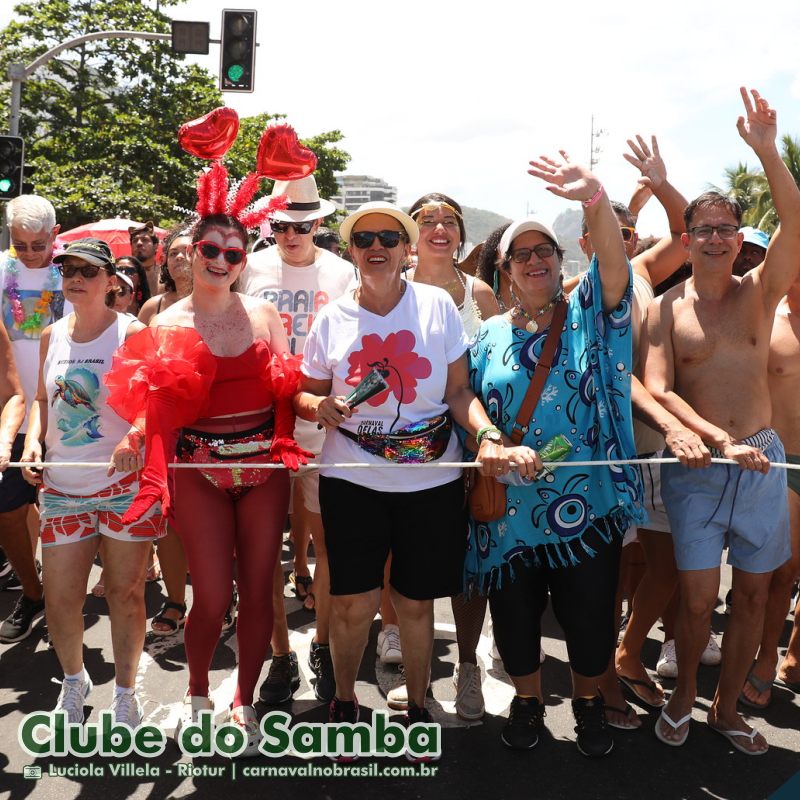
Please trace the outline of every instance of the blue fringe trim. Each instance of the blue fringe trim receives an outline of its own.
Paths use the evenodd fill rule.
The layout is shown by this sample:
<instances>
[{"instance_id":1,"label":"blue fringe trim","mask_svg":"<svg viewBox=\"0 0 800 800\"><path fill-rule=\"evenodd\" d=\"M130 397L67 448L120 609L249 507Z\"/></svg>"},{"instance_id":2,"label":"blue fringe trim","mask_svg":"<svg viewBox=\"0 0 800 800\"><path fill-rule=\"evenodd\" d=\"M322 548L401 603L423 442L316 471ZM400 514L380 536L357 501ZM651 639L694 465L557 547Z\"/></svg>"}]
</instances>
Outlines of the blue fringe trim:
<instances>
[{"instance_id":1,"label":"blue fringe trim","mask_svg":"<svg viewBox=\"0 0 800 800\"><path fill-rule=\"evenodd\" d=\"M511 557L502 565L493 567L486 573L472 573L465 575L465 584L464 591L467 598L476 594L488 595L497 590L501 589L504 581L515 579L515 569L517 565L527 567L540 567L545 566L550 569L569 568L597 555L599 549L612 543L615 538L622 538L632 521L623 509L615 509L605 517L597 519L585 529L582 534L567 542L550 542L532 547L517 548Z\"/></svg>"}]
</instances>

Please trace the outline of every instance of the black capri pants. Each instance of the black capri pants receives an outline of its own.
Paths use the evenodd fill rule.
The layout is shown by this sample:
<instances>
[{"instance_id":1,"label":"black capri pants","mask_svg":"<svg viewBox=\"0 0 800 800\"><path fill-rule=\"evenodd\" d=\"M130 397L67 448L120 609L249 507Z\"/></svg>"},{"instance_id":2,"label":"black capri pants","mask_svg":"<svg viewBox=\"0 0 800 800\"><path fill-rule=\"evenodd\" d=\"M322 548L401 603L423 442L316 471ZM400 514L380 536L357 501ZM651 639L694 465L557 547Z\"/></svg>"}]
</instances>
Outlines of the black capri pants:
<instances>
[{"instance_id":1,"label":"black capri pants","mask_svg":"<svg viewBox=\"0 0 800 800\"><path fill-rule=\"evenodd\" d=\"M509 565L514 575L506 575L499 589L494 589L489 597L495 640L507 673L511 676L525 676L536 672L540 667L541 618L547 606L548 594L552 599L554 613L565 634L570 666L579 675L588 677L599 676L606 670L616 644L615 600L623 535L619 532L609 543L591 544L597 555L573 566L553 568L543 562L535 565L516 559Z\"/></svg>"}]
</instances>

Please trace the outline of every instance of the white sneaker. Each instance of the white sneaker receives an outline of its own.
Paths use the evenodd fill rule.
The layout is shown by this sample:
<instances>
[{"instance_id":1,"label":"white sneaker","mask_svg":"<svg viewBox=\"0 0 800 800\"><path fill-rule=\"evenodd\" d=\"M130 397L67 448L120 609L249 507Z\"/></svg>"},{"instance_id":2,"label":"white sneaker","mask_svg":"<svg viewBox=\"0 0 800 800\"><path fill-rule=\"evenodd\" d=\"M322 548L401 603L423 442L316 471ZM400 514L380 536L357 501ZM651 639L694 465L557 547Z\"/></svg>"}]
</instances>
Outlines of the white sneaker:
<instances>
[{"instance_id":1,"label":"white sneaker","mask_svg":"<svg viewBox=\"0 0 800 800\"><path fill-rule=\"evenodd\" d=\"M401 682L387 693L387 704L390 709L404 711L408 711L408 695L404 672L401 670L400 680Z\"/></svg>"},{"instance_id":2,"label":"white sneaker","mask_svg":"<svg viewBox=\"0 0 800 800\"><path fill-rule=\"evenodd\" d=\"M242 730L246 738L246 742L245 749L240 753L240 757L252 757L259 754L259 746L261 738L259 723L254 707L251 705L247 706L241 706L229 709L227 722L236 726Z\"/></svg>"},{"instance_id":3,"label":"white sneaker","mask_svg":"<svg viewBox=\"0 0 800 800\"><path fill-rule=\"evenodd\" d=\"M61 683L61 691L53 712L64 711L67 715L67 721L71 723L84 723L84 706L85 700L94 685L88 675L86 681L64 679ZM57 678L52 681L58 684Z\"/></svg>"},{"instance_id":4,"label":"white sneaker","mask_svg":"<svg viewBox=\"0 0 800 800\"><path fill-rule=\"evenodd\" d=\"M477 665L467 662L456 664L453 676L453 681L456 688L456 695L455 706L457 714L461 718L467 720L478 720L484 715L485 707L481 684L481 671Z\"/></svg>"},{"instance_id":5,"label":"white sneaker","mask_svg":"<svg viewBox=\"0 0 800 800\"><path fill-rule=\"evenodd\" d=\"M722 660L722 653L713 633L711 633L708 643L700 658L700 663L707 666L715 666L720 664Z\"/></svg>"},{"instance_id":6,"label":"white sneaker","mask_svg":"<svg viewBox=\"0 0 800 800\"><path fill-rule=\"evenodd\" d=\"M664 642L661 648L660 655L656 668L656 672L660 677L669 678L678 678L678 668L674 638Z\"/></svg>"},{"instance_id":7,"label":"white sneaker","mask_svg":"<svg viewBox=\"0 0 800 800\"><path fill-rule=\"evenodd\" d=\"M141 723L143 714L143 710L134 689L115 695L112 701L110 708L114 714L114 719L115 723L122 723L127 725L133 729L137 728Z\"/></svg>"},{"instance_id":8,"label":"white sneaker","mask_svg":"<svg viewBox=\"0 0 800 800\"><path fill-rule=\"evenodd\" d=\"M199 722L199 712L203 710L208 710L213 712L214 708L212 701L208 697L198 696L189 696L188 691L184 697L181 714L175 729L174 736L176 743L180 744L180 735L183 728L188 725Z\"/></svg>"},{"instance_id":9,"label":"white sneaker","mask_svg":"<svg viewBox=\"0 0 800 800\"><path fill-rule=\"evenodd\" d=\"M377 642L377 654L383 664L398 664L402 663L402 654L399 627L397 625L387 624L384 629L379 632Z\"/></svg>"}]
</instances>

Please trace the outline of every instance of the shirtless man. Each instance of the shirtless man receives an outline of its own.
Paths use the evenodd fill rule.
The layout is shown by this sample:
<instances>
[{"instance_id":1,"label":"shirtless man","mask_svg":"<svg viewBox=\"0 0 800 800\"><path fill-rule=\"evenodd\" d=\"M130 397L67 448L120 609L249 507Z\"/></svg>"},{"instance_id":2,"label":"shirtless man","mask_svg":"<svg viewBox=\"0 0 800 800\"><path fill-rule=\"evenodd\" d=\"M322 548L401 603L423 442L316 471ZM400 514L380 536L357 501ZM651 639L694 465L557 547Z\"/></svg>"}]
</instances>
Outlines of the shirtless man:
<instances>
[{"instance_id":1,"label":"shirtless man","mask_svg":"<svg viewBox=\"0 0 800 800\"><path fill-rule=\"evenodd\" d=\"M800 247L800 192L775 147L776 115L763 98L740 89L747 115L738 119L737 130L762 163L781 224L771 243L764 262L741 278L733 276L732 267L742 242L739 204L715 192L704 193L686 208L684 241L695 275L662 296L651 305L644 342L645 384L654 397L706 443L714 456L735 460L740 468L715 464L698 473L676 463L662 466L662 493L672 530L679 576L680 605L675 629L679 672L676 688L656 725L656 737L673 747L685 743L697 690L696 675L700 656L708 641L710 615L718 599L721 555L727 539L733 574L734 607L724 639L724 654L719 682L707 717L709 726L726 737L734 748L748 754L763 754L768 743L738 715L736 703L757 648L772 572L790 558L785 470L769 471L770 462L786 458L779 438L771 428L771 405L767 374L770 335L775 309L797 276Z\"/></svg>"},{"instance_id":2,"label":"shirtless man","mask_svg":"<svg viewBox=\"0 0 800 800\"><path fill-rule=\"evenodd\" d=\"M785 297L779 303L772 329L769 360L769 385L773 411L772 424L779 434L787 452L786 461L800 465L800 408L797 399L800 394L800 280L796 280ZM746 679L740 699L744 705L759 710L765 709L772 701L772 686L778 667L778 645L782 634L793 583L800 574L800 470L787 471L788 495L792 544L792 558L773 573L765 612L764 627L757 659ZM783 672L782 679L792 681L790 673Z\"/></svg>"}]
</instances>

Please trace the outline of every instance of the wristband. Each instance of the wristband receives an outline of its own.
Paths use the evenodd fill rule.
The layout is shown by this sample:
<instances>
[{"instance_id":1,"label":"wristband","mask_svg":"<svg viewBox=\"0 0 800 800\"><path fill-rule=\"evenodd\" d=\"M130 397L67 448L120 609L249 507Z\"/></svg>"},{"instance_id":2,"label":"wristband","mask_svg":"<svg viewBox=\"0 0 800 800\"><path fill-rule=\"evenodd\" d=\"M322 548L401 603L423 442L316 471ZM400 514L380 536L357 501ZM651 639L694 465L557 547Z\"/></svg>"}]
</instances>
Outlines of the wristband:
<instances>
[{"instance_id":1,"label":"wristband","mask_svg":"<svg viewBox=\"0 0 800 800\"><path fill-rule=\"evenodd\" d=\"M582 201L582 206L587 208L597 203L600 199L604 191L604 188L602 184L600 184L595 194L590 198L588 200Z\"/></svg>"},{"instance_id":2,"label":"wristband","mask_svg":"<svg viewBox=\"0 0 800 800\"><path fill-rule=\"evenodd\" d=\"M493 432L500 436L503 434L496 426L492 425L488 425L483 427L478 430L475 436L477 445L480 446L482 440L488 433Z\"/></svg>"}]
</instances>

